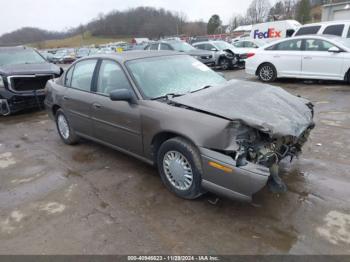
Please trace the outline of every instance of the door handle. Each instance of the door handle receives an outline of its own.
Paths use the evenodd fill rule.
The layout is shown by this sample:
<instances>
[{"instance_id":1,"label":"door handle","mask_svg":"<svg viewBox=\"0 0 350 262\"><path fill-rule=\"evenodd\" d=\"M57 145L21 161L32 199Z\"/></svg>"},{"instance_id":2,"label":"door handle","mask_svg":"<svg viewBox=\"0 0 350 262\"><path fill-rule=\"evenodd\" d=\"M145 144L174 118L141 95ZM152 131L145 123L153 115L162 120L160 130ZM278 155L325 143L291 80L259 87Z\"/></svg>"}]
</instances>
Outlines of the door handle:
<instances>
[{"instance_id":1,"label":"door handle","mask_svg":"<svg viewBox=\"0 0 350 262\"><path fill-rule=\"evenodd\" d=\"M313 58L309 56L305 56L307 57L304 57L304 59L311 59Z\"/></svg>"},{"instance_id":2,"label":"door handle","mask_svg":"<svg viewBox=\"0 0 350 262\"><path fill-rule=\"evenodd\" d=\"M280 58L280 55L275 55L272 57L276 58Z\"/></svg>"},{"instance_id":3,"label":"door handle","mask_svg":"<svg viewBox=\"0 0 350 262\"><path fill-rule=\"evenodd\" d=\"M63 100L67 100L66 101L70 100L70 98L66 96L63 96Z\"/></svg>"},{"instance_id":4,"label":"door handle","mask_svg":"<svg viewBox=\"0 0 350 262\"><path fill-rule=\"evenodd\" d=\"M93 103L93 108L97 109L101 109L102 107L103 106L97 103Z\"/></svg>"}]
</instances>

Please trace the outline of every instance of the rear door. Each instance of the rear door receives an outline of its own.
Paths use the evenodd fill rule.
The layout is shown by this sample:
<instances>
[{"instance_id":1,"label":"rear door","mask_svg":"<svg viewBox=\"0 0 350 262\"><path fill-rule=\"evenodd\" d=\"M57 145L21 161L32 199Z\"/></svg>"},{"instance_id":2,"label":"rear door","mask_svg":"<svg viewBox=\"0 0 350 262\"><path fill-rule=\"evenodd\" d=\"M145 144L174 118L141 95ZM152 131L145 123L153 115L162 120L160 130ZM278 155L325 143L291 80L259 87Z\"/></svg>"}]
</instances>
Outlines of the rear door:
<instances>
[{"instance_id":1,"label":"rear door","mask_svg":"<svg viewBox=\"0 0 350 262\"><path fill-rule=\"evenodd\" d=\"M101 141L136 154L141 155L143 151L142 143L141 122L139 108L138 104L131 104L125 101L113 101L109 98L109 94L114 90L121 89L128 89L133 92L131 85L120 65L116 61L106 59L102 61L94 90L92 108L93 130L93 136Z\"/></svg>"},{"instance_id":2,"label":"rear door","mask_svg":"<svg viewBox=\"0 0 350 262\"><path fill-rule=\"evenodd\" d=\"M302 63L302 77L321 79L343 79L344 75L343 76L342 70L344 59L344 53L340 52L341 53L328 52L328 49L334 46L333 44L327 41L319 39L305 39Z\"/></svg>"},{"instance_id":3,"label":"rear door","mask_svg":"<svg viewBox=\"0 0 350 262\"><path fill-rule=\"evenodd\" d=\"M64 95L62 99L62 106L67 115L70 122L75 131L90 136L92 133L91 110L92 99L91 90L92 83L93 77L97 62L97 59L90 59L79 62L67 72L66 76L65 84L67 88Z\"/></svg>"},{"instance_id":4,"label":"rear door","mask_svg":"<svg viewBox=\"0 0 350 262\"><path fill-rule=\"evenodd\" d=\"M264 55L267 55L267 62L271 62L276 68L278 76L291 77L296 77L301 74L302 56L301 45L302 47L302 39L290 39L292 40L287 40L274 45L269 47L265 49Z\"/></svg>"}]
</instances>

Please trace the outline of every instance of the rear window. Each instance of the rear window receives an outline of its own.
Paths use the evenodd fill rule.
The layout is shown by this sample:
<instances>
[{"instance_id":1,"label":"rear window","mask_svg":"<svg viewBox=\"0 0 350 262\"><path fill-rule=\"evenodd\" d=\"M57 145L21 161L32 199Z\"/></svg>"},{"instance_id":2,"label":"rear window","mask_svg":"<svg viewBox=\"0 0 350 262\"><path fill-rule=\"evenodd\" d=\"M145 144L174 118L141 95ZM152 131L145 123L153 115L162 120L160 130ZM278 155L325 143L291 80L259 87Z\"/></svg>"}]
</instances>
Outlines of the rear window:
<instances>
[{"instance_id":1,"label":"rear window","mask_svg":"<svg viewBox=\"0 0 350 262\"><path fill-rule=\"evenodd\" d=\"M322 26L309 26L305 27L302 27L299 29L295 35L298 36L302 35L317 34L317 33L321 27Z\"/></svg>"},{"instance_id":2,"label":"rear window","mask_svg":"<svg viewBox=\"0 0 350 262\"><path fill-rule=\"evenodd\" d=\"M342 36L342 35L344 28L344 24L339 24L337 25L333 25L327 26L323 32L323 34L334 35L338 36Z\"/></svg>"}]
</instances>

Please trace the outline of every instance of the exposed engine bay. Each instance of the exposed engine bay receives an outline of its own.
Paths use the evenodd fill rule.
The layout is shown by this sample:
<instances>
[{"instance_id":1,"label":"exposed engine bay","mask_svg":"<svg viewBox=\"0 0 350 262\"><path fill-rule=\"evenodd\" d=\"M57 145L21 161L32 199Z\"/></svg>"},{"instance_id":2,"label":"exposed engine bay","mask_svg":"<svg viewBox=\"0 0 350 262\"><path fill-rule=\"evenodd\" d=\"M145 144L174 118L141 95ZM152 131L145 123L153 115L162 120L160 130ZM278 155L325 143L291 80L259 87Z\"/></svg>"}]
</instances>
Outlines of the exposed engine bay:
<instances>
[{"instance_id":1,"label":"exposed engine bay","mask_svg":"<svg viewBox=\"0 0 350 262\"><path fill-rule=\"evenodd\" d=\"M247 164L247 161L269 168L271 174L268 184L270 190L274 192L284 192L287 188L279 176L279 165L280 161L290 156L290 161L292 161L294 157L298 157L302 150L303 145L307 141L311 131L315 127L312 123L298 138L291 136L285 136L277 138L272 138L267 134L255 129L247 128L236 137L236 142L239 148L234 152L230 154L236 162L237 167L243 166Z\"/></svg>"}]
</instances>

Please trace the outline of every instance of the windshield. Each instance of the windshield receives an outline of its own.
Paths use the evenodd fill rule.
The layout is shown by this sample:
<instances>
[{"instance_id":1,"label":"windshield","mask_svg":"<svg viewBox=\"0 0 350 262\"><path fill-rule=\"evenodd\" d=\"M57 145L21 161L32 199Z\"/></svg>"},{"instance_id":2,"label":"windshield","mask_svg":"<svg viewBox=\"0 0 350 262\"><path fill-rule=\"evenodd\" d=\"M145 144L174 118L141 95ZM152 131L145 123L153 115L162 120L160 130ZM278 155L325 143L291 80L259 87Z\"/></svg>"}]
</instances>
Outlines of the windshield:
<instances>
[{"instance_id":1,"label":"windshield","mask_svg":"<svg viewBox=\"0 0 350 262\"><path fill-rule=\"evenodd\" d=\"M337 41L338 41L344 45L346 47L350 49L350 39L344 38L338 38Z\"/></svg>"},{"instance_id":2,"label":"windshield","mask_svg":"<svg viewBox=\"0 0 350 262\"><path fill-rule=\"evenodd\" d=\"M180 41L178 42L172 42L171 45L176 51L184 52L188 52L194 50L195 48L187 43Z\"/></svg>"},{"instance_id":3,"label":"windshield","mask_svg":"<svg viewBox=\"0 0 350 262\"><path fill-rule=\"evenodd\" d=\"M216 45L219 50L223 50L233 48L231 47L233 46L228 43L223 41L218 41L213 43Z\"/></svg>"},{"instance_id":4,"label":"windshield","mask_svg":"<svg viewBox=\"0 0 350 262\"><path fill-rule=\"evenodd\" d=\"M0 52L0 65L7 65L24 64L28 64L45 63L46 61L44 58L35 51L31 49L19 49L17 50L13 50L4 52Z\"/></svg>"},{"instance_id":5,"label":"windshield","mask_svg":"<svg viewBox=\"0 0 350 262\"><path fill-rule=\"evenodd\" d=\"M201 89L207 86L214 86L227 82L224 78L197 60L189 56L171 56L150 58L135 60L127 62L127 66L136 83L143 94L150 99L159 97L168 94L179 94L179 95L191 92Z\"/></svg>"},{"instance_id":6,"label":"windshield","mask_svg":"<svg viewBox=\"0 0 350 262\"><path fill-rule=\"evenodd\" d=\"M267 44L267 42L263 40L257 39L253 41L255 42L254 43L259 47L261 47Z\"/></svg>"}]
</instances>

